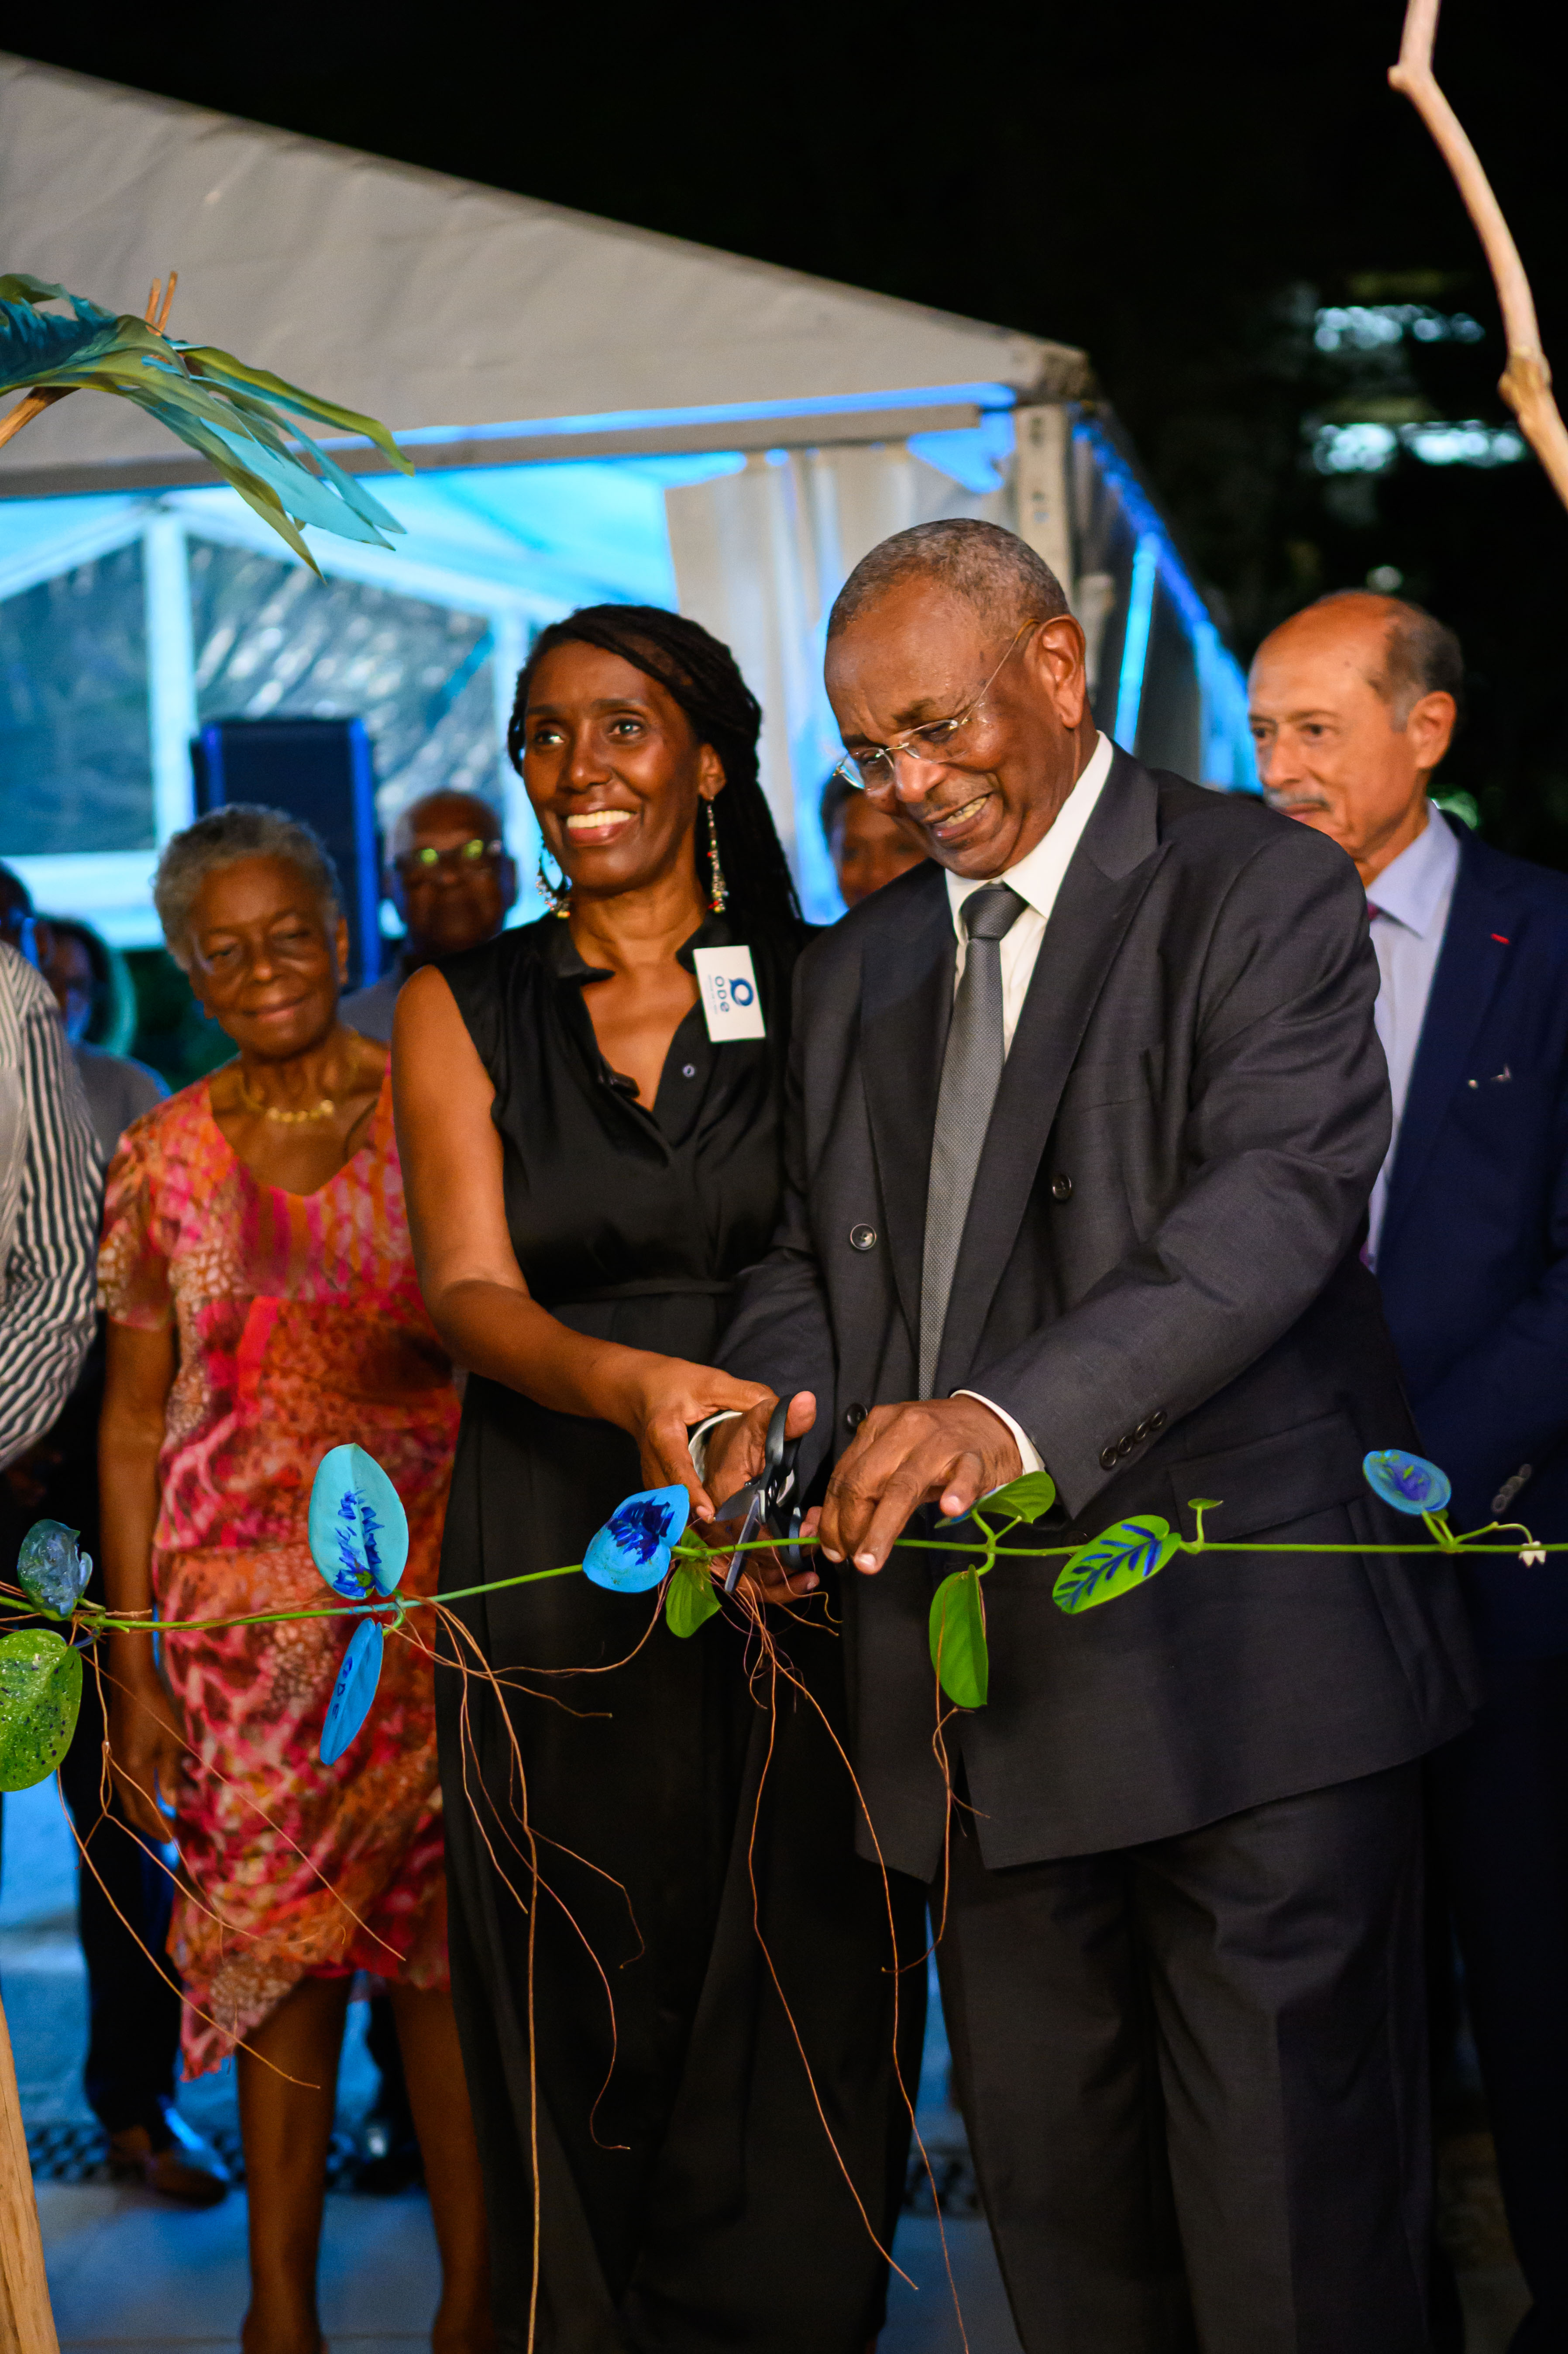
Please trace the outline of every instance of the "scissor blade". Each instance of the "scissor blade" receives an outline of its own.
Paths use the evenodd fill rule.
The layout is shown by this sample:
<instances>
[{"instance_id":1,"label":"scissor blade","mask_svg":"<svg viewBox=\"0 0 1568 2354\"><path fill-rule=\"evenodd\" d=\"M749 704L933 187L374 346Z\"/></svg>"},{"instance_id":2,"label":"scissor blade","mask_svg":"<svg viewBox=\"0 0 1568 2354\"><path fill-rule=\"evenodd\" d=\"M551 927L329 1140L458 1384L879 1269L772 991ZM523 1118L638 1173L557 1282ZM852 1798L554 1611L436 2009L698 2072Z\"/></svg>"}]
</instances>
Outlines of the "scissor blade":
<instances>
[{"instance_id":1,"label":"scissor blade","mask_svg":"<svg viewBox=\"0 0 1568 2354\"><path fill-rule=\"evenodd\" d=\"M733 1495L715 1508L715 1524L721 1527L741 1513L753 1508L763 1496L763 1483L758 1480L748 1482Z\"/></svg>"},{"instance_id":2,"label":"scissor blade","mask_svg":"<svg viewBox=\"0 0 1568 2354\"><path fill-rule=\"evenodd\" d=\"M743 1546L754 1540L761 1522L763 1511L763 1499L760 1493L754 1493L736 1545ZM745 1556L737 1550L732 1556L724 1586L724 1592L728 1595L734 1592L745 1563Z\"/></svg>"}]
</instances>

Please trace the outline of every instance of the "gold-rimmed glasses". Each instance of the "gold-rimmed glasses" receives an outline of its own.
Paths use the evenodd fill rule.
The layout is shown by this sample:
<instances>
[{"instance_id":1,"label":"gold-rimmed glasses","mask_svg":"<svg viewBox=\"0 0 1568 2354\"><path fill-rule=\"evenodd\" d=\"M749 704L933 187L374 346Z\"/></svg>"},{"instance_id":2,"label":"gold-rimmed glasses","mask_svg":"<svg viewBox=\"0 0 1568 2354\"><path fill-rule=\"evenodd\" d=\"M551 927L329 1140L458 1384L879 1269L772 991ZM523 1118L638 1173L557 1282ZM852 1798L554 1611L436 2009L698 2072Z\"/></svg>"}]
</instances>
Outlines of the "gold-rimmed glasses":
<instances>
[{"instance_id":1,"label":"gold-rimmed glasses","mask_svg":"<svg viewBox=\"0 0 1568 2354\"><path fill-rule=\"evenodd\" d=\"M901 757L919 765L939 765L959 760L972 746L974 725L991 686L1024 636L1038 625L1031 620L1020 627L979 693L958 713L905 731L888 743L845 755L833 770L850 783L871 791L888 790L896 784L896 763Z\"/></svg>"}]
</instances>

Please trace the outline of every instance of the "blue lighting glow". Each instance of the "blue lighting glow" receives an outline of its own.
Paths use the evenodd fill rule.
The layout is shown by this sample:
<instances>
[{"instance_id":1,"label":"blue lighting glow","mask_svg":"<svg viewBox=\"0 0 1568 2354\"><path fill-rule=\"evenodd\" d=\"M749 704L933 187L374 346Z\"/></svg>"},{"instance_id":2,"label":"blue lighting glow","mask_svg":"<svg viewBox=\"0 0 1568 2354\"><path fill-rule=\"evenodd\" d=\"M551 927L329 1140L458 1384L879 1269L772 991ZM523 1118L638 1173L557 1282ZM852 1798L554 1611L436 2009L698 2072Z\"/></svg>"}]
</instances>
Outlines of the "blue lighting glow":
<instances>
[{"instance_id":1,"label":"blue lighting glow","mask_svg":"<svg viewBox=\"0 0 1568 2354\"><path fill-rule=\"evenodd\" d=\"M1160 550L1159 538L1151 532L1140 535L1135 550L1118 684L1113 737L1126 751L1134 751L1156 589L1160 574Z\"/></svg>"},{"instance_id":2,"label":"blue lighting glow","mask_svg":"<svg viewBox=\"0 0 1568 2354\"><path fill-rule=\"evenodd\" d=\"M1141 551L1150 543L1156 551L1158 577L1192 645L1202 693L1203 737L1199 775L1203 782L1227 790L1259 791L1249 725L1245 680L1239 664L1225 645L1206 604L1189 578L1161 518L1140 482L1105 430L1092 421L1081 420L1074 426L1074 438L1089 446L1097 472L1115 496ZM1130 751L1131 738L1123 735L1121 704L1128 666L1125 651L1114 735ZM1147 630L1138 665L1140 701L1142 667L1147 657Z\"/></svg>"},{"instance_id":3,"label":"blue lighting glow","mask_svg":"<svg viewBox=\"0 0 1568 2354\"><path fill-rule=\"evenodd\" d=\"M869 413L915 408L972 404L984 409L1010 408L1018 398L1013 387L995 382L972 382L865 393L818 396L679 408L644 409L447 428L423 427L397 432L398 445L410 448L488 440L620 432L764 419Z\"/></svg>"}]
</instances>

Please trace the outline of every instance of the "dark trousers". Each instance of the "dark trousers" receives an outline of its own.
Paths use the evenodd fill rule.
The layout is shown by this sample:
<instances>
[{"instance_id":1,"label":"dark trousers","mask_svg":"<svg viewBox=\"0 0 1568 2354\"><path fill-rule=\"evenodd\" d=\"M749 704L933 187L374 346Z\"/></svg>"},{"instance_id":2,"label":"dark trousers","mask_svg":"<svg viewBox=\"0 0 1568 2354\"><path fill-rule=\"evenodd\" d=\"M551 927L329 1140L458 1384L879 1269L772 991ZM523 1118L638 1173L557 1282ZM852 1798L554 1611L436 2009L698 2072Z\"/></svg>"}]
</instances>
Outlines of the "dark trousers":
<instances>
[{"instance_id":1,"label":"dark trousers","mask_svg":"<svg viewBox=\"0 0 1568 2354\"><path fill-rule=\"evenodd\" d=\"M1430 1760L1434 1828L1464 1964L1467 2000L1481 2072L1510 2228L1536 2311L1515 2342L1521 2349L1568 2349L1568 1657L1489 1664L1487 1698L1473 1727Z\"/></svg>"},{"instance_id":2,"label":"dark trousers","mask_svg":"<svg viewBox=\"0 0 1568 2354\"><path fill-rule=\"evenodd\" d=\"M142 2125L158 2140L165 2107L173 2100L181 2016L180 1995L150 1956L173 1977L165 1948L174 1893L167 1872L119 1816L117 1801L105 1812L101 1784L102 1718L96 1679L90 1661L84 1680L80 1717L60 1774L65 1795L89 1861L78 1854L79 1932L89 1979L90 2038L83 2081L88 2102L110 2134Z\"/></svg>"},{"instance_id":3,"label":"dark trousers","mask_svg":"<svg viewBox=\"0 0 1568 2354\"><path fill-rule=\"evenodd\" d=\"M938 1950L946 2019L982 2197L1025 2354L1425 2354L1430 2169L1421 1950L1420 1771L1414 1765L1255 1808L1191 1833L1118 1852L988 1872L971 1836L955 1840L947 1927Z\"/></svg>"}]
</instances>

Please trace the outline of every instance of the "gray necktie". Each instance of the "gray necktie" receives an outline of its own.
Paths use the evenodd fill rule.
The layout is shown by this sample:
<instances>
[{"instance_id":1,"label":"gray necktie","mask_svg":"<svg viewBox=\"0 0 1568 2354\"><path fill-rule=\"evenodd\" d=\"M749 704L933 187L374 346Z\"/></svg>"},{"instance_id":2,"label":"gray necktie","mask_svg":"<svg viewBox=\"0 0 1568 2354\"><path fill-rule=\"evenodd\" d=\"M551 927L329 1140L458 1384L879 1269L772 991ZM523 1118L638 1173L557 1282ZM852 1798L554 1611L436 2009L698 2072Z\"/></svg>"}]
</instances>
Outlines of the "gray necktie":
<instances>
[{"instance_id":1,"label":"gray necktie","mask_svg":"<svg viewBox=\"0 0 1568 2354\"><path fill-rule=\"evenodd\" d=\"M956 993L943 1061L933 1140L925 1233L921 1298L918 1396L931 1395L948 1301L973 1185L1003 1066L1004 1050L1001 943L1026 902L1005 884L991 884L969 895L962 907L968 943L963 974Z\"/></svg>"}]
</instances>

